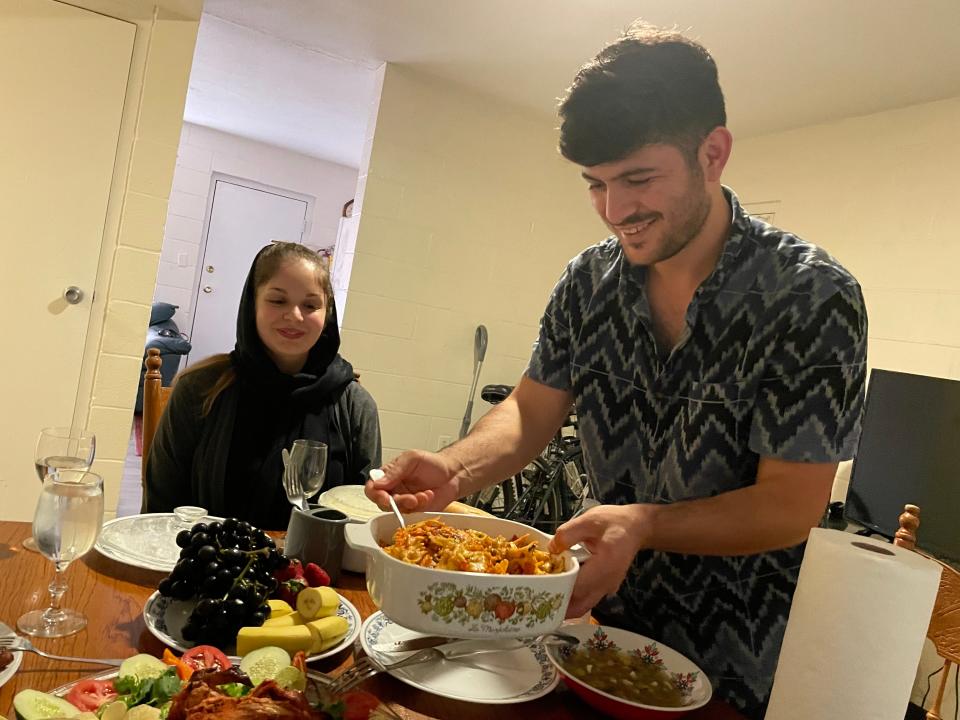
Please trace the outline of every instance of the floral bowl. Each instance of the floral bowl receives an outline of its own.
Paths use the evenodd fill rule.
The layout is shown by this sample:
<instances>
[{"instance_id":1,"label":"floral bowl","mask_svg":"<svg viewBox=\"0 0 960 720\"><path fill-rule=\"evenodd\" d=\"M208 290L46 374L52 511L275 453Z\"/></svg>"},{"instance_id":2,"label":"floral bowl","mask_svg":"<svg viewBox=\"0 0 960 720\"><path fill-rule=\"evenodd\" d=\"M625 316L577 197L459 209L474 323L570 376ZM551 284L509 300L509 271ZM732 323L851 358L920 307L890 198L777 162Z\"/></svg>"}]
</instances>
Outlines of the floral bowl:
<instances>
[{"instance_id":1,"label":"floral bowl","mask_svg":"<svg viewBox=\"0 0 960 720\"><path fill-rule=\"evenodd\" d=\"M707 704L712 696L712 688L708 679L692 661L670 648L646 637L624 630L604 626L571 624L563 627L563 632L576 636L582 643L576 647L547 647L547 655L571 690L587 703L608 716L622 720L645 720L678 718ZM607 652L622 652L642 662L662 667L685 703L680 707L666 707L633 702L592 686L585 681L573 675L565 664L573 654L588 650Z\"/></svg>"},{"instance_id":2,"label":"floral bowl","mask_svg":"<svg viewBox=\"0 0 960 720\"><path fill-rule=\"evenodd\" d=\"M406 628L424 633L463 638L516 637L535 636L555 629L563 622L579 567L579 561L569 552L564 553L564 572L543 575L502 575L428 568L404 562L386 553L381 546L390 544L400 523L391 512L377 516L364 524L349 524L344 527L348 546L366 553L367 588L372 600L389 619ZM526 525L498 518L456 513L416 513L405 516L408 525L425 519L438 518L453 527L478 530L492 536L510 537L527 534L545 550L552 537Z\"/></svg>"}]
</instances>

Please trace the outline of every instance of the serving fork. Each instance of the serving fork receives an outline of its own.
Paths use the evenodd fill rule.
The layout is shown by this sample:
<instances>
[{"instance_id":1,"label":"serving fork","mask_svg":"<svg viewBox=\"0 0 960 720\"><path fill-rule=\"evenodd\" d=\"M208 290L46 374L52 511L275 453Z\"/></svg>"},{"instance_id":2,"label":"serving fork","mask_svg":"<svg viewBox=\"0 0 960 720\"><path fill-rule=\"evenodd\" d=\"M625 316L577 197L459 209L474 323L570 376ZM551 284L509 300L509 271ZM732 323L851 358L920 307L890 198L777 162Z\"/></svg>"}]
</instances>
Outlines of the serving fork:
<instances>
[{"instance_id":1,"label":"serving fork","mask_svg":"<svg viewBox=\"0 0 960 720\"><path fill-rule=\"evenodd\" d=\"M446 659L445 655L436 648L425 648L399 661L384 665L366 655L356 660L354 664L332 679L331 683L326 686L327 690L335 695L344 693L379 673L397 669L431 660Z\"/></svg>"},{"instance_id":2,"label":"serving fork","mask_svg":"<svg viewBox=\"0 0 960 720\"><path fill-rule=\"evenodd\" d=\"M118 667L123 663L123 659L102 659L68 656L64 656L52 654L39 650L28 640L20 636L14 635L0 636L0 650L21 651L34 653L48 659L101 665Z\"/></svg>"},{"instance_id":3,"label":"serving fork","mask_svg":"<svg viewBox=\"0 0 960 720\"><path fill-rule=\"evenodd\" d=\"M486 654L508 652L523 647L527 644L520 640L517 647L492 646L486 647L467 646L474 641L467 640L463 649L453 649L441 650L439 646L424 648L394 663L384 664L366 654L355 661L354 665L333 678L327 688L336 695L349 690L377 674L398 669L412 665L435 660L456 660Z\"/></svg>"},{"instance_id":4,"label":"serving fork","mask_svg":"<svg viewBox=\"0 0 960 720\"><path fill-rule=\"evenodd\" d=\"M295 466L293 463L287 463L285 467L282 482L288 501L295 507L304 512L308 511L305 493Z\"/></svg>"}]
</instances>

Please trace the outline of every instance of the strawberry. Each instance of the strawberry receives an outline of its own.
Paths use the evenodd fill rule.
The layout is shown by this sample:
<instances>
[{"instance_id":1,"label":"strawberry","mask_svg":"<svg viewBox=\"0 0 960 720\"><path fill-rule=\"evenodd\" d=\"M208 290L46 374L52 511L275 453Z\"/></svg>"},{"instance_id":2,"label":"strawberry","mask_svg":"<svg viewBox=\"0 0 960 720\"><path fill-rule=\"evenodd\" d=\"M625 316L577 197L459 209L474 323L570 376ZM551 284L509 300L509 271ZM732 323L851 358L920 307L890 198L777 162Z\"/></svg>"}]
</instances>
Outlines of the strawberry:
<instances>
[{"instance_id":1,"label":"strawberry","mask_svg":"<svg viewBox=\"0 0 960 720\"><path fill-rule=\"evenodd\" d=\"M314 563L308 563L304 569L304 578L310 587L315 587L328 586L332 583L329 574L321 567Z\"/></svg>"},{"instance_id":2,"label":"strawberry","mask_svg":"<svg viewBox=\"0 0 960 720\"><path fill-rule=\"evenodd\" d=\"M285 601L292 606L296 607L296 599L299 592L307 587L306 581L301 578L292 578L280 583L279 584L276 593L277 598Z\"/></svg>"},{"instance_id":3,"label":"strawberry","mask_svg":"<svg viewBox=\"0 0 960 720\"><path fill-rule=\"evenodd\" d=\"M303 568L299 559L290 559L289 563L286 567L275 570L274 575L275 578L280 584L288 580L298 578L303 578L304 576Z\"/></svg>"}]
</instances>

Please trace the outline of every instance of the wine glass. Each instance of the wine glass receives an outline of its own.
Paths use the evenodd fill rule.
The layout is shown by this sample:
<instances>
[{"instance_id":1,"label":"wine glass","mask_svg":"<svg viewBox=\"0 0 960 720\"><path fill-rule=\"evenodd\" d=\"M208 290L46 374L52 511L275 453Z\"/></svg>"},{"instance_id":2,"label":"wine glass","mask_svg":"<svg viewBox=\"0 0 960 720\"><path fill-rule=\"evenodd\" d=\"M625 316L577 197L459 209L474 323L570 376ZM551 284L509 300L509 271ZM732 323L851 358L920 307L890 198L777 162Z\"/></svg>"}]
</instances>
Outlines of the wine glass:
<instances>
[{"instance_id":1,"label":"wine glass","mask_svg":"<svg viewBox=\"0 0 960 720\"><path fill-rule=\"evenodd\" d=\"M304 491L304 497L309 498L317 494L324 483L326 470L328 449L326 444L315 440L299 439L294 441L290 454L290 464L297 473Z\"/></svg>"},{"instance_id":2,"label":"wine glass","mask_svg":"<svg viewBox=\"0 0 960 720\"><path fill-rule=\"evenodd\" d=\"M96 442L94 433L85 429L68 427L50 427L42 430L39 435L35 452L35 468L41 483L48 474L61 474L88 471L94 459ZM25 549L36 551L36 546L32 537L22 542Z\"/></svg>"},{"instance_id":3,"label":"wine glass","mask_svg":"<svg viewBox=\"0 0 960 720\"><path fill-rule=\"evenodd\" d=\"M45 610L33 610L21 616L16 623L20 631L31 636L46 637L63 637L77 632L86 626L87 618L78 611L61 608L61 600L68 588L64 573L71 561L83 555L93 547L101 530L104 504L102 477L86 471L70 471L69 477L51 473L46 476L36 508L33 523L33 535L38 551L55 563L55 577L48 587L50 594L50 604Z\"/></svg>"}]
</instances>

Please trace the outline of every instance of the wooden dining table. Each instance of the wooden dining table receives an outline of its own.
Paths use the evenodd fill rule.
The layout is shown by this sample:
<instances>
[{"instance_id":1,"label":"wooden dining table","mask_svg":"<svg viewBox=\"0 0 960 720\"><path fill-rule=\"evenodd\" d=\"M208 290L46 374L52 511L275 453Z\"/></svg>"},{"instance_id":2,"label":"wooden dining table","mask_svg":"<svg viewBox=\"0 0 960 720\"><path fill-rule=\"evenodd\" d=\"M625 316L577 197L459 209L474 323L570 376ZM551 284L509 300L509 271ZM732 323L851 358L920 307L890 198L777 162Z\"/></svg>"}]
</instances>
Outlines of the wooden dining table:
<instances>
[{"instance_id":1,"label":"wooden dining table","mask_svg":"<svg viewBox=\"0 0 960 720\"><path fill-rule=\"evenodd\" d=\"M154 591L163 574L118 563L93 551L71 564L66 573L69 586L63 605L83 612L88 618L87 628L63 639L32 639L37 648L60 655L119 658L142 652L160 656L165 646L147 630L142 613L145 601ZM373 693L405 720L435 719L480 720L523 716L524 720L558 720L603 717L560 684L557 689L539 699L512 706L478 704L443 698L414 688L384 673L367 681L361 688ZM0 621L14 628L18 617L28 610L45 607L48 601L47 587L53 575L53 564L40 554L22 549L21 542L31 534L30 523L0 521ZM105 669L91 665L51 660L26 652L20 669L0 690L0 714L13 718L12 704L15 693L26 688L46 691ZM336 589L356 606L363 619L377 611L366 590L364 576L343 572ZM742 716L720 700L712 700L707 706L684 716L690 720L745 720ZM351 648L335 656L311 663L310 668L333 674L353 663Z\"/></svg>"}]
</instances>

